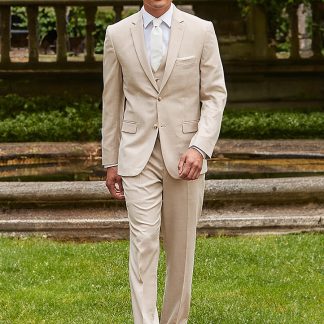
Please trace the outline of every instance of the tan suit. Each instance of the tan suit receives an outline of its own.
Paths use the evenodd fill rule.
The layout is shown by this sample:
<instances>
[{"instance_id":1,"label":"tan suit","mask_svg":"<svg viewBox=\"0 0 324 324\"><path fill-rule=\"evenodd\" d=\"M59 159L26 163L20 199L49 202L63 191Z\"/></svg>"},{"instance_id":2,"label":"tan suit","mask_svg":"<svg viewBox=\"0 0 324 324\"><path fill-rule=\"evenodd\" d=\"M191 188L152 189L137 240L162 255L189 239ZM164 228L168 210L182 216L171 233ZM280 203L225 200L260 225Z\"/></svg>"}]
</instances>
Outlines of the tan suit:
<instances>
[{"instance_id":1,"label":"tan suit","mask_svg":"<svg viewBox=\"0 0 324 324\"><path fill-rule=\"evenodd\" d=\"M156 73L152 72L145 50L142 15L137 13L107 28L105 41L103 69L104 75L102 145L102 165L118 164L118 173L122 176L130 227L130 249L129 272L134 320L135 324L158 324L159 320L156 305L156 275L159 253L159 233L161 227L167 258L167 273L163 305L160 324L179 324L187 323L189 313L197 221L201 213L204 185L204 174L207 170L207 163L204 159L201 175L197 180L191 181L181 180L178 174L178 165L180 157L192 144L211 156L219 135L222 117L227 95L217 41L212 24L174 8L167 57Z\"/></svg>"},{"instance_id":2,"label":"tan suit","mask_svg":"<svg viewBox=\"0 0 324 324\"><path fill-rule=\"evenodd\" d=\"M145 166L152 152L158 131L160 135L163 158L170 175L178 179L178 164L180 156L188 149L189 145L195 145L211 156L220 131L222 115L226 99L226 92L222 67L216 38L212 23L174 9L168 53L164 75L159 88L155 80L145 52L142 17L139 12L114 25L108 27L105 41L103 105L103 125L102 154L103 164L118 164L118 173L123 176L134 176L139 174ZM207 172L207 164L204 160L202 173Z\"/></svg>"}]
</instances>

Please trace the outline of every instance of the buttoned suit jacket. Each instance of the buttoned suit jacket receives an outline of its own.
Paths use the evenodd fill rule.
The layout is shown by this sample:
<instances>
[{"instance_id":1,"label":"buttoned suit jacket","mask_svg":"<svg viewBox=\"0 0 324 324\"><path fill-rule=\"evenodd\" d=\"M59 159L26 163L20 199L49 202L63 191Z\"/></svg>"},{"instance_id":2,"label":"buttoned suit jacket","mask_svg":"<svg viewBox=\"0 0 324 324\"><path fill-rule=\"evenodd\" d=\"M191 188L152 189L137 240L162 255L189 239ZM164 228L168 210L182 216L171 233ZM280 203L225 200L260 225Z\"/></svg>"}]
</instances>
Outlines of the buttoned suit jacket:
<instances>
[{"instance_id":1,"label":"buttoned suit jacket","mask_svg":"<svg viewBox=\"0 0 324 324\"><path fill-rule=\"evenodd\" d=\"M139 12L113 25L107 26L104 47L103 70L104 88L102 94L103 109L102 120L102 165L118 164L118 174L122 176L136 176L143 170L150 157L159 131L163 159L167 170L172 177L179 178L178 167L180 157L192 144L203 150L210 158L219 136L223 112L227 97L223 69L216 36L212 23L181 11L175 7L173 12L170 37L164 74L160 86L156 83L145 49L142 12ZM207 172L207 162L204 158L201 174Z\"/></svg>"}]
</instances>

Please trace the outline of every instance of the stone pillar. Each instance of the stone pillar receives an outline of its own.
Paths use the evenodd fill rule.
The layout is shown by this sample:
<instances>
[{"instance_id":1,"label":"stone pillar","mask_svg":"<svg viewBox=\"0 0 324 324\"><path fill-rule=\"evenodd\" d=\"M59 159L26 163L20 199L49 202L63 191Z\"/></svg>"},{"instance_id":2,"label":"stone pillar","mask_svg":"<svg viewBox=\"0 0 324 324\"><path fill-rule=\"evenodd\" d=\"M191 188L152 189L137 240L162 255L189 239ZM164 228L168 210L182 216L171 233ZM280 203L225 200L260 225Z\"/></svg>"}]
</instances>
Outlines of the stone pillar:
<instances>
[{"instance_id":1,"label":"stone pillar","mask_svg":"<svg viewBox=\"0 0 324 324\"><path fill-rule=\"evenodd\" d=\"M39 59L38 46L38 6L27 6L28 28L28 33L29 55L29 62L38 62Z\"/></svg>"},{"instance_id":2,"label":"stone pillar","mask_svg":"<svg viewBox=\"0 0 324 324\"><path fill-rule=\"evenodd\" d=\"M1 63L9 63L10 61L10 57L11 39L10 41L11 35L11 11L10 6L0 6L0 23L1 45Z\"/></svg>"},{"instance_id":3,"label":"stone pillar","mask_svg":"<svg viewBox=\"0 0 324 324\"><path fill-rule=\"evenodd\" d=\"M253 22L254 44L254 58L259 60L266 59L271 59L275 58L274 50L270 48L268 35L269 35L268 28L269 30L268 24L267 17L266 13L264 9L261 5L252 5L251 11Z\"/></svg>"},{"instance_id":4,"label":"stone pillar","mask_svg":"<svg viewBox=\"0 0 324 324\"><path fill-rule=\"evenodd\" d=\"M320 1L314 0L311 5L312 11L313 24L312 27L312 44L313 58L323 58L323 56L321 52L322 50L322 37L320 28L321 16L320 17L321 12L321 8L320 8L323 4L322 5Z\"/></svg>"},{"instance_id":5,"label":"stone pillar","mask_svg":"<svg viewBox=\"0 0 324 324\"><path fill-rule=\"evenodd\" d=\"M115 5L113 6L115 13L115 22L117 22L121 20L122 18L123 5L121 5L117 4L119 5Z\"/></svg>"},{"instance_id":6,"label":"stone pillar","mask_svg":"<svg viewBox=\"0 0 324 324\"><path fill-rule=\"evenodd\" d=\"M59 6L55 6L56 19L57 41L57 62L62 63L66 62L67 60L67 31L66 24L67 26L66 15L66 6L62 5L57 5Z\"/></svg>"},{"instance_id":7,"label":"stone pillar","mask_svg":"<svg viewBox=\"0 0 324 324\"><path fill-rule=\"evenodd\" d=\"M298 15L297 15L299 4L291 4L293 5L289 5L288 10L290 25L290 30L291 34L290 39L291 45L290 54L290 58L293 59L300 59L299 48L299 38L298 19Z\"/></svg>"},{"instance_id":8,"label":"stone pillar","mask_svg":"<svg viewBox=\"0 0 324 324\"><path fill-rule=\"evenodd\" d=\"M87 21L86 30L86 52L85 61L88 62L92 62L95 60L94 57L94 40L93 33L95 30L95 17L97 9L97 7L93 6L86 6L85 9L85 13Z\"/></svg>"}]
</instances>

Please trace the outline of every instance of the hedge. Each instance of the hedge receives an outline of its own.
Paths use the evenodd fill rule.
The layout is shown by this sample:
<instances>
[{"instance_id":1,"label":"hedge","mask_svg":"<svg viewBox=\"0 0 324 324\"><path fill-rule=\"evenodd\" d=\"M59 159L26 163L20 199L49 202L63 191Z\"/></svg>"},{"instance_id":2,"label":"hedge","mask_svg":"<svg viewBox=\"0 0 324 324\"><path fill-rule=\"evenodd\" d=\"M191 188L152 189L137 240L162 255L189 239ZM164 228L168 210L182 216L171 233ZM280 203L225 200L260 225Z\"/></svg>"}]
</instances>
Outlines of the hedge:
<instances>
[{"instance_id":1,"label":"hedge","mask_svg":"<svg viewBox=\"0 0 324 324\"><path fill-rule=\"evenodd\" d=\"M25 98L15 95L0 96L0 142L56 141L95 141L101 139L101 110L100 103L94 99L86 96L77 99L66 97L43 97ZM319 111L301 112L284 111L280 112L244 111L234 111L225 109L220 138L245 139L324 139L324 113Z\"/></svg>"}]
</instances>

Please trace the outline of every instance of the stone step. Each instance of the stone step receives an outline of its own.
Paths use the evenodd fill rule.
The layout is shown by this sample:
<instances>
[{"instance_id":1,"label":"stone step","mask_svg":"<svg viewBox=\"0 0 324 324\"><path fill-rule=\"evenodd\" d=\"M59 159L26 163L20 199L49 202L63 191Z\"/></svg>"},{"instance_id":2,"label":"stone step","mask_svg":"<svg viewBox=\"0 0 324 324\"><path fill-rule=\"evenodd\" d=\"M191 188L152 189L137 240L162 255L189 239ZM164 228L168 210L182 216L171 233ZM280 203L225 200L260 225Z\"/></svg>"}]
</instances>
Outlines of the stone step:
<instances>
[{"instance_id":1,"label":"stone step","mask_svg":"<svg viewBox=\"0 0 324 324\"><path fill-rule=\"evenodd\" d=\"M78 182L0 182L0 235L43 235L63 239L116 239L128 237L128 224L127 215L124 203L117 202L110 197L103 181ZM203 212L198 225L198 233L202 235L232 235L254 233L285 233L307 231L323 231L324 201L324 177L307 177L303 178L288 178L245 180L206 180L205 196Z\"/></svg>"},{"instance_id":2,"label":"stone step","mask_svg":"<svg viewBox=\"0 0 324 324\"><path fill-rule=\"evenodd\" d=\"M295 203L319 203L324 202L324 177L315 176L313 177L291 178L257 179L207 180L205 188L205 201L221 204L232 203L272 204ZM92 205L99 206L118 205L118 202L112 200L105 185L105 181L84 181L66 182L0 182L0 206L5 207L31 206L32 207L50 206L81 205Z\"/></svg>"},{"instance_id":3,"label":"stone step","mask_svg":"<svg viewBox=\"0 0 324 324\"><path fill-rule=\"evenodd\" d=\"M69 218L67 219L53 219L49 220L35 219L12 219L8 220L0 219L0 235L5 236L19 236L38 235L55 238L66 239L128 239L129 235L129 224L127 218L117 219L79 219ZM323 220L321 216L310 216L268 217L264 218L258 217L234 217L200 218L197 228L198 235L212 236L217 235L264 234L275 233L288 233L307 232L311 231L315 232L324 232Z\"/></svg>"}]
</instances>

